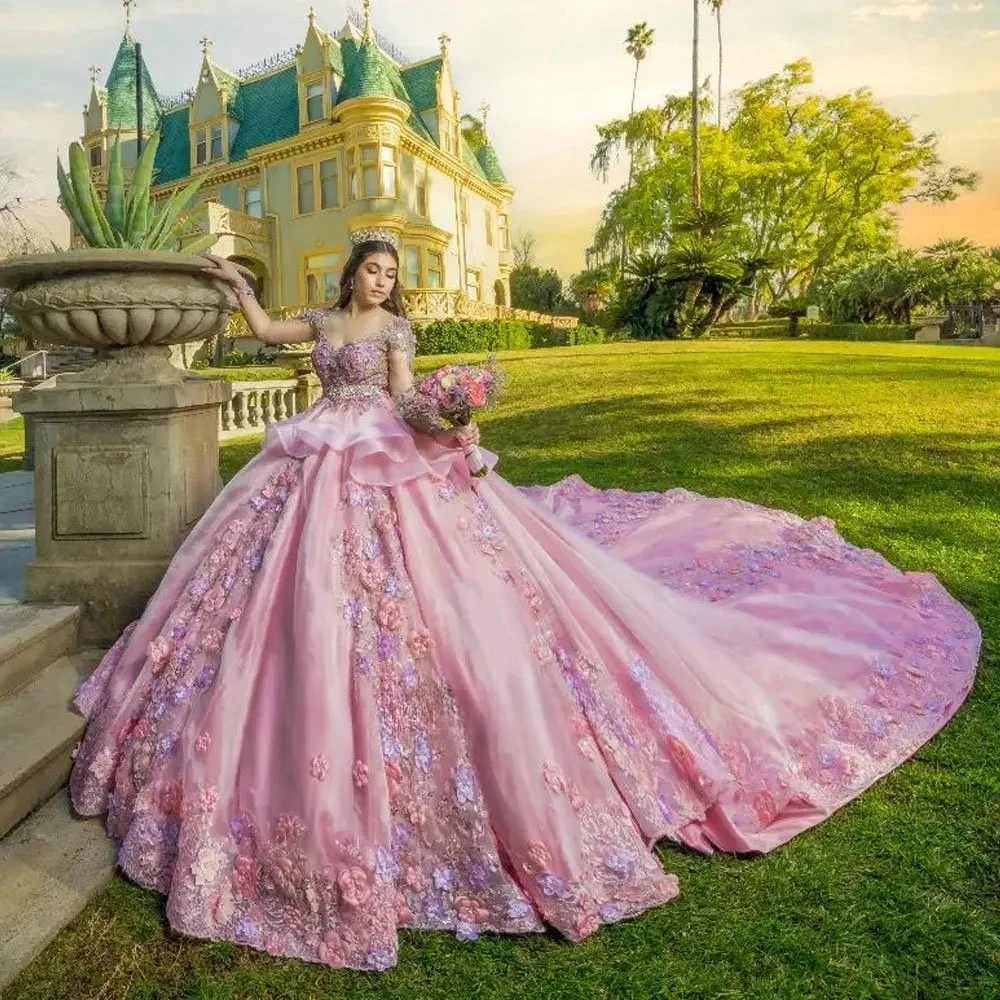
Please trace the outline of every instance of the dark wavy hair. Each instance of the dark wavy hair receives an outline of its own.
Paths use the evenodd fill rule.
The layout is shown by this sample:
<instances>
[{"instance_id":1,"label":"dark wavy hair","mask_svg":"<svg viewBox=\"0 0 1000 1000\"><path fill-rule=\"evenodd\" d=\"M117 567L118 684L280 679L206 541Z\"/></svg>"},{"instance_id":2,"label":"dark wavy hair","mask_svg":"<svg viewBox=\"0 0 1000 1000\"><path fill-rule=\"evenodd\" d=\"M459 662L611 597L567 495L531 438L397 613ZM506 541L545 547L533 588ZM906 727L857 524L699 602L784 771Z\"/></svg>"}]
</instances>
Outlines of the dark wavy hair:
<instances>
[{"instance_id":1,"label":"dark wavy hair","mask_svg":"<svg viewBox=\"0 0 1000 1000\"><path fill-rule=\"evenodd\" d=\"M356 273L368 258L376 254L389 254L394 260L397 267L397 276L392 288L383 306L386 310L400 317L405 317L405 308L398 268L400 263L398 251L392 244L382 241L366 241L355 247L341 274L339 299L336 307L342 311L349 305L353 292L353 284Z\"/></svg>"}]
</instances>

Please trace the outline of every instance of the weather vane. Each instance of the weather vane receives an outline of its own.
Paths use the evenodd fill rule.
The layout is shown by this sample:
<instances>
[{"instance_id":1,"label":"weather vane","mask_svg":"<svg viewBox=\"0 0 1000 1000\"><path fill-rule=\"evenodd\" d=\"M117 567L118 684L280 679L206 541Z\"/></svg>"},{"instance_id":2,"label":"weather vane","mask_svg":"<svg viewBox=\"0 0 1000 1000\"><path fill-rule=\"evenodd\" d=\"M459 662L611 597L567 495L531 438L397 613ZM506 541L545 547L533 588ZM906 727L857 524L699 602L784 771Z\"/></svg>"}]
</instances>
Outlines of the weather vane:
<instances>
[{"instance_id":1,"label":"weather vane","mask_svg":"<svg viewBox=\"0 0 1000 1000\"><path fill-rule=\"evenodd\" d=\"M126 31L130 31L131 27L133 10L137 3L137 0L123 0L123 4L122 4L126 11Z\"/></svg>"},{"instance_id":2,"label":"weather vane","mask_svg":"<svg viewBox=\"0 0 1000 1000\"><path fill-rule=\"evenodd\" d=\"M371 0L363 0L364 28L364 33L363 37L368 40L371 40L372 36L371 11Z\"/></svg>"},{"instance_id":3,"label":"weather vane","mask_svg":"<svg viewBox=\"0 0 1000 1000\"><path fill-rule=\"evenodd\" d=\"M446 56L448 53L448 47L451 40L450 36L444 33L437 38L440 44L440 52L442 56Z\"/></svg>"},{"instance_id":4,"label":"weather vane","mask_svg":"<svg viewBox=\"0 0 1000 1000\"><path fill-rule=\"evenodd\" d=\"M481 120L484 133L487 131L488 118L491 108L489 104L484 101L480 107Z\"/></svg>"},{"instance_id":5,"label":"weather vane","mask_svg":"<svg viewBox=\"0 0 1000 1000\"><path fill-rule=\"evenodd\" d=\"M101 72L101 67L92 64L89 68L92 83L97 84L99 76Z\"/></svg>"},{"instance_id":6,"label":"weather vane","mask_svg":"<svg viewBox=\"0 0 1000 1000\"><path fill-rule=\"evenodd\" d=\"M209 56L213 43L211 39L206 36L202 38L200 43L202 47L203 54L206 58Z\"/></svg>"}]
</instances>

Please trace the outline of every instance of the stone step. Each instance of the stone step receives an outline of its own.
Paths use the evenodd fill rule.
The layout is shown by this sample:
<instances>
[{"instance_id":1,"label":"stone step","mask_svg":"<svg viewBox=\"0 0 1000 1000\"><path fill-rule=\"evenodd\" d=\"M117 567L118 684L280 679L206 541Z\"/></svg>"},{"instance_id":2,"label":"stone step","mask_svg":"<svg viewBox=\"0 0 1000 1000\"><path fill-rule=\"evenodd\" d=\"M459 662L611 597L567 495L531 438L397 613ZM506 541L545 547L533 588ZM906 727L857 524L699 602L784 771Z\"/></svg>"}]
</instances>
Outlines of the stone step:
<instances>
[{"instance_id":1,"label":"stone step","mask_svg":"<svg viewBox=\"0 0 1000 1000\"><path fill-rule=\"evenodd\" d=\"M71 706L71 699L80 680L88 675L100 659L101 652L88 650L58 660L41 672L35 679L0 703L0 837L52 796L67 779L71 766L72 752L84 729L85 721Z\"/></svg>"},{"instance_id":2,"label":"stone step","mask_svg":"<svg viewBox=\"0 0 1000 1000\"><path fill-rule=\"evenodd\" d=\"M79 611L78 607L67 607L12 604L0 606L0 704L33 680L54 661L75 651Z\"/></svg>"},{"instance_id":3,"label":"stone step","mask_svg":"<svg viewBox=\"0 0 1000 1000\"><path fill-rule=\"evenodd\" d=\"M0 997L13 981L109 881L115 866L115 842L106 837L102 819L77 819L72 813L66 790L62 789L46 803L0 841Z\"/></svg>"}]
</instances>

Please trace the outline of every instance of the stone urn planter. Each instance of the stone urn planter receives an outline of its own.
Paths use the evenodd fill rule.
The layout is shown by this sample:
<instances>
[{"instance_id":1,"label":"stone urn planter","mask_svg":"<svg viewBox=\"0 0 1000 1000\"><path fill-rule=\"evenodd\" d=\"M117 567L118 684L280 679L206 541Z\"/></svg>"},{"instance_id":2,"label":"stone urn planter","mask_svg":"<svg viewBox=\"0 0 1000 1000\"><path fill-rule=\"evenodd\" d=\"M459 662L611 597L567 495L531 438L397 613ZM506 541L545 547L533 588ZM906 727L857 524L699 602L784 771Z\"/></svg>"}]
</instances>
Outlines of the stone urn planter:
<instances>
[{"instance_id":1,"label":"stone urn planter","mask_svg":"<svg viewBox=\"0 0 1000 1000\"><path fill-rule=\"evenodd\" d=\"M181 381L185 374L169 364L170 346L206 340L225 330L238 303L229 285L199 273L204 262L197 256L166 251L98 249L26 256L0 264L0 287L13 288L7 307L39 343L87 347L97 350L100 363L81 375L88 382L143 375L143 380Z\"/></svg>"},{"instance_id":2,"label":"stone urn planter","mask_svg":"<svg viewBox=\"0 0 1000 1000\"><path fill-rule=\"evenodd\" d=\"M140 614L181 542L218 494L220 405L232 396L229 384L180 369L170 362L171 346L206 339L224 330L238 303L229 285L200 273L203 262L192 254L124 249L96 249L24 257L0 264L0 287L12 288L7 307L39 343L93 347L98 362L84 371L61 373L19 393L13 404L33 430L36 512L36 560L28 569L27 594L30 601L81 605L81 642L110 645L125 624Z\"/></svg>"}]
</instances>

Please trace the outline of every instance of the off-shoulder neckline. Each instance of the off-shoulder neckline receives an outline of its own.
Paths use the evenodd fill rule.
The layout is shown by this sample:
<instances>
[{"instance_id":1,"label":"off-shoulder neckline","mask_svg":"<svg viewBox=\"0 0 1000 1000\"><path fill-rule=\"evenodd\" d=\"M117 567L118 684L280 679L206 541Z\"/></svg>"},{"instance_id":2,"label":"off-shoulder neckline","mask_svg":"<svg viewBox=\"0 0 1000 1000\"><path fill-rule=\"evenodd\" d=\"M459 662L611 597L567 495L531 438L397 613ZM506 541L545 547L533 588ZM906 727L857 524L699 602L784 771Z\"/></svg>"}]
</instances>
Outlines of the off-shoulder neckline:
<instances>
[{"instance_id":1,"label":"off-shoulder neckline","mask_svg":"<svg viewBox=\"0 0 1000 1000\"><path fill-rule=\"evenodd\" d=\"M326 335L321 325L319 332L323 341L329 349L335 353L348 347L383 340L404 318L393 314L391 320L376 333L359 339L334 346ZM338 310L329 308L326 312L331 313Z\"/></svg>"}]
</instances>

